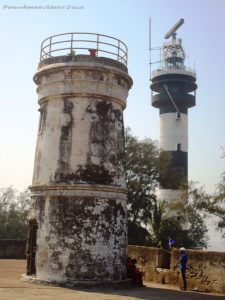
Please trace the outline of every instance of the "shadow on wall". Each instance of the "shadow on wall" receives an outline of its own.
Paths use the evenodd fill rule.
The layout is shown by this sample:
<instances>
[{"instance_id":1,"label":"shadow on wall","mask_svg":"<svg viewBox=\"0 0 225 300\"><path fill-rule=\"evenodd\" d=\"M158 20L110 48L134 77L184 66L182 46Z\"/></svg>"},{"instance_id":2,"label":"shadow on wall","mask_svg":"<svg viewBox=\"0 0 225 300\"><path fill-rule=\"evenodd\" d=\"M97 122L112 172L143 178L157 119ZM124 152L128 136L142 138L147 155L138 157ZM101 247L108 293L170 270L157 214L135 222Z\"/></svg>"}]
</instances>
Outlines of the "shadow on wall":
<instances>
[{"instance_id":1,"label":"shadow on wall","mask_svg":"<svg viewBox=\"0 0 225 300\"><path fill-rule=\"evenodd\" d=\"M26 257L26 240L22 240L6 239L4 240L0 240L0 259L25 259Z\"/></svg>"},{"instance_id":2,"label":"shadow on wall","mask_svg":"<svg viewBox=\"0 0 225 300\"><path fill-rule=\"evenodd\" d=\"M225 252L217 252L194 250L188 250L188 261L186 274L187 280L187 289L202 292L208 292L225 293ZM169 260L169 256L167 251L157 248L128 245L128 256L136 259L141 271L145 271L144 281L151 281L164 284L171 284L175 286L180 286L181 282L181 277L179 267L180 253L178 249L171 250L170 263L168 266Z\"/></svg>"}]
</instances>

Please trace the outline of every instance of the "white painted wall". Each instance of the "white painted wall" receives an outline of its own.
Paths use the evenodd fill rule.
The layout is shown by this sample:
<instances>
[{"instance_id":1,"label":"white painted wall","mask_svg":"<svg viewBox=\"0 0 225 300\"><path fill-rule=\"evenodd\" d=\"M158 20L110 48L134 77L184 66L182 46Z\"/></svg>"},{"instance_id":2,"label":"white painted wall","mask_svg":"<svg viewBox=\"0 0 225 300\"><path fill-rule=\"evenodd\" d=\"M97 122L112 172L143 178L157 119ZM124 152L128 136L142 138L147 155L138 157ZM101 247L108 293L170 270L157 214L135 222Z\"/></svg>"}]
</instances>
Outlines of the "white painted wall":
<instances>
[{"instance_id":1,"label":"white painted wall","mask_svg":"<svg viewBox=\"0 0 225 300\"><path fill-rule=\"evenodd\" d=\"M181 113L180 116L181 114L180 120L176 118L177 114L175 113L165 113L160 115L160 147L162 150L169 151L176 151L177 149L177 143L181 144L181 150L185 152L188 152L188 118L186 114Z\"/></svg>"},{"instance_id":2,"label":"white painted wall","mask_svg":"<svg viewBox=\"0 0 225 300\"><path fill-rule=\"evenodd\" d=\"M94 112L95 104L99 101L107 101L113 105L113 109L122 111L126 106L126 101L129 87L132 83L131 79L125 72L118 70L110 66L106 68L103 64L97 63L93 64L89 67L88 62L83 63L69 62L68 64L62 63L47 65L38 70L34 77L38 86L37 90L39 102L42 105L47 104L47 110L46 123L43 129L38 135L34 170L33 177L33 185L39 185L50 184L54 179L54 175L58 167L58 160L60 159L59 144L61 133L61 128L70 122L71 116L67 113L63 113L63 102L65 98L73 103L72 115L74 124L72 130L72 150L69 162L70 172L76 172L78 167L87 164L88 156L91 153L98 152L94 144L90 145L90 134L92 126L98 117ZM125 174L121 174L120 178L115 178L115 184L119 186L126 187ZM100 163L101 158L97 156L92 155L92 162L96 164ZM121 124L116 123L113 125L117 131L123 130L123 125L121 120ZM110 163L105 163L105 167L112 173L115 171ZM91 116L87 111L87 106L92 110ZM112 127L111 133L115 135L115 131ZM120 77L120 84L116 81ZM104 80L99 80L100 76Z\"/></svg>"},{"instance_id":3,"label":"white painted wall","mask_svg":"<svg viewBox=\"0 0 225 300\"><path fill-rule=\"evenodd\" d=\"M178 190L166 189L159 189L157 192L157 199L160 201L164 201L168 202L172 201L176 200L175 201L180 199L182 195L182 191Z\"/></svg>"}]
</instances>

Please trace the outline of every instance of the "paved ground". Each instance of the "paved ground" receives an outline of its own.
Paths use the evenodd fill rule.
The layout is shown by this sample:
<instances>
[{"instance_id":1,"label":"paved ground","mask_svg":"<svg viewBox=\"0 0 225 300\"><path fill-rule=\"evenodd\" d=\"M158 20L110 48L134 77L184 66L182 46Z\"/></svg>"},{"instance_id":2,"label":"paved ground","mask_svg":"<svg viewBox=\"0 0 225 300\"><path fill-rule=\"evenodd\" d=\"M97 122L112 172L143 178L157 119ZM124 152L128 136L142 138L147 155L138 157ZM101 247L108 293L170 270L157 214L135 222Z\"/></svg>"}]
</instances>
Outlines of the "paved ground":
<instances>
[{"instance_id":1,"label":"paved ground","mask_svg":"<svg viewBox=\"0 0 225 300\"><path fill-rule=\"evenodd\" d=\"M69 289L57 287L44 286L23 282L20 279L21 275L25 270L25 260L0 260L0 300L113 300L117 299L126 300L142 299L161 300L221 300L225 298L224 295L217 295L197 293L188 291L186 292L180 291L172 286L166 285L144 283L148 286L144 288L129 288L116 290L110 289L91 289L87 290L75 289Z\"/></svg>"}]
</instances>

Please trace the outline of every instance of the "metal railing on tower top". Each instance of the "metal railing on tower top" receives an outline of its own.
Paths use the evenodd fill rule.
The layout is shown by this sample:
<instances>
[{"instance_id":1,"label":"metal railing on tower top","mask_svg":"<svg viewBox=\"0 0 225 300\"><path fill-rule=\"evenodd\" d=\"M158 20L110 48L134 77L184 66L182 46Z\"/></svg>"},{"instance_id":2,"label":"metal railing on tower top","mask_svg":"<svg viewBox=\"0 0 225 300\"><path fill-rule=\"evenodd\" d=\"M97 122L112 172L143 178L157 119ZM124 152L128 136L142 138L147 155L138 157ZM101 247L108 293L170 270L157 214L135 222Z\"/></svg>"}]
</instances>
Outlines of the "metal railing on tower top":
<instances>
[{"instance_id":1,"label":"metal railing on tower top","mask_svg":"<svg viewBox=\"0 0 225 300\"><path fill-rule=\"evenodd\" d=\"M192 68L187 67L185 66L177 67L171 66L171 67L160 65L162 66L160 66L156 69L154 69L151 73L151 78L152 78L164 72L164 73L172 71L174 71L175 74L177 72L179 75L179 71L183 71L187 73L189 73L189 75L191 75L195 77L196 77L196 73L194 69Z\"/></svg>"},{"instance_id":2,"label":"metal railing on tower top","mask_svg":"<svg viewBox=\"0 0 225 300\"><path fill-rule=\"evenodd\" d=\"M70 56L74 56L78 54L84 54L99 57L106 57L117 60L127 66L128 50L126 45L120 40L110 36L94 33L89 33L76 32L72 33L67 33L55 35L47 38L41 43L40 61L44 60L44 59L53 57L66 55Z\"/></svg>"}]
</instances>

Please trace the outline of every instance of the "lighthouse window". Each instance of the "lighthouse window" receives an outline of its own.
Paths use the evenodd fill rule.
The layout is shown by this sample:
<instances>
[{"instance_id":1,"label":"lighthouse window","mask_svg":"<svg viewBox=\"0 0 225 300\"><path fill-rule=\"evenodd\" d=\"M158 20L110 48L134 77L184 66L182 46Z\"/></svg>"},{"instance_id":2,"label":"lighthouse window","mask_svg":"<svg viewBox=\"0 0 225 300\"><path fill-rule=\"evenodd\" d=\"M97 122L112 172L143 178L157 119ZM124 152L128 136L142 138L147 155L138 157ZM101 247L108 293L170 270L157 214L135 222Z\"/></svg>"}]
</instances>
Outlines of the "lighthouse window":
<instances>
[{"instance_id":1,"label":"lighthouse window","mask_svg":"<svg viewBox=\"0 0 225 300\"><path fill-rule=\"evenodd\" d=\"M42 105L39 110L40 114L39 120L38 133L41 134L43 130L45 125L46 113L46 105Z\"/></svg>"},{"instance_id":2,"label":"lighthouse window","mask_svg":"<svg viewBox=\"0 0 225 300\"><path fill-rule=\"evenodd\" d=\"M176 120L179 120L181 117L180 112L176 112Z\"/></svg>"},{"instance_id":3,"label":"lighthouse window","mask_svg":"<svg viewBox=\"0 0 225 300\"><path fill-rule=\"evenodd\" d=\"M174 56L167 58L166 62L166 66L169 68L177 68L179 69L183 67L183 62L182 58Z\"/></svg>"},{"instance_id":4,"label":"lighthouse window","mask_svg":"<svg viewBox=\"0 0 225 300\"><path fill-rule=\"evenodd\" d=\"M41 133L42 132L43 124L43 111L40 111L39 122L39 127L38 132Z\"/></svg>"},{"instance_id":5,"label":"lighthouse window","mask_svg":"<svg viewBox=\"0 0 225 300\"><path fill-rule=\"evenodd\" d=\"M177 143L177 151L181 151L181 144L179 143Z\"/></svg>"}]
</instances>

